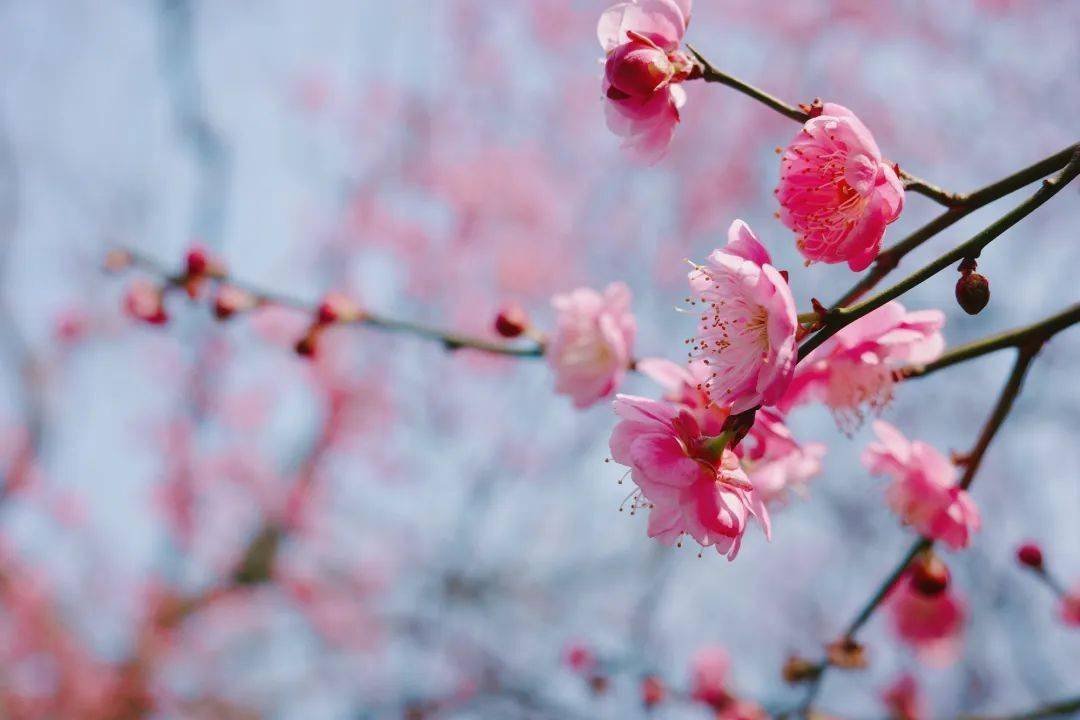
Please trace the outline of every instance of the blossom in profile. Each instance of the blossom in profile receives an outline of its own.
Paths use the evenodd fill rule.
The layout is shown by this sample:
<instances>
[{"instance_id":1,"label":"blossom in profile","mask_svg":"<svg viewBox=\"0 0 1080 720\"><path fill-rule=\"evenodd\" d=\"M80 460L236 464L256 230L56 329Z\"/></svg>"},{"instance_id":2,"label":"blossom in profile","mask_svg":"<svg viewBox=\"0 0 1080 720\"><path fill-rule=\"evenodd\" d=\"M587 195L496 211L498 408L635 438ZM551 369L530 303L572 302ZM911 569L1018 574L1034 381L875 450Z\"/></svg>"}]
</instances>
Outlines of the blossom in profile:
<instances>
[{"instance_id":1,"label":"blossom in profile","mask_svg":"<svg viewBox=\"0 0 1080 720\"><path fill-rule=\"evenodd\" d=\"M611 131L624 139L623 145L642 161L654 162L662 157L670 144L686 96L679 84L690 76L694 68L692 60L679 49L690 18L691 0L632 0L611 6L602 14L597 27L598 39L606 55L603 85L606 122Z\"/></svg>"},{"instance_id":2,"label":"blossom in profile","mask_svg":"<svg viewBox=\"0 0 1080 720\"><path fill-rule=\"evenodd\" d=\"M892 588L886 601L893 630L897 637L913 649L920 660L932 666L941 667L952 663L958 658L966 619L966 606L950 589L930 594L921 591L916 583L911 582L910 573L904 573Z\"/></svg>"},{"instance_id":3,"label":"blossom in profile","mask_svg":"<svg viewBox=\"0 0 1080 720\"><path fill-rule=\"evenodd\" d=\"M713 446L690 411L667 403L629 395L618 395L613 406L620 419L609 441L613 461L630 467L630 477L637 486L632 507L649 509L648 534L669 545L676 544L685 533L704 547L713 547L730 560L737 555L750 517L760 522L767 537L771 536L768 512L732 450Z\"/></svg>"},{"instance_id":4,"label":"blossom in profile","mask_svg":"<svg viewBox=\"0 0 1080 720\"><path fill-rule=\"evenodd\" d=\"M666 359L654 358L643 358L636 363L636 369L662 387L665 391L663 397L667 402L680 406L693 414L704 435L717 436L723 431L723 425L730 415L730 408L717 403L710 398L706 389L712 371L702 359L691 360L684 366Z\"/></svg>"},{"instance_id":5,"label":"blossom in profile","mask_svg":"<svg viewBox=\"0 0 1080 720\"><path fill-rule=\"evenodd\" d=\"M1080 585L1076 585L1072 590L1063 593L1060 602L1060 617L1065 624L1076 627L1080 627Z\"/></svg>"},{"instance_id":6,"label":"blossom in profile","mask_svg":"<svg viewBox=\"0 0 1080 720\"><path fill-rule=\"evenodd\" d=\"M981 523L978 509L968 493L957 485L957 470L949 460L933 447L920 441L910 441L894 427L883 421L876 421L873 426L879 441L871 443L863 454L862 462L873 475L891 475L892 481L886 491L886 498L891 509L907 524L926 537L945 543L954 550L969 547L974 532L978 531Z\"/></svg>"},{"instance_id":7,"label":"blossom in profile","mask_svg":"<svg viewBox=\"0 0 1080 720\"><path fill-rule=\"evenodd\" d=\"M630 310L631 293L623 283L612 283L601 293L590 288L580 288L569 293L555 296L551 304L558 314L556 327L546 346L545 356L556 377L555 391L572 397L575 407L585 408L610 395L616 390L629 368L636 329L636 322Z\"/></svg>"},{"instance_id":8,"label":"blossom in profile","mask_svg":"<svg viewBox=\"0 0 1080 720\"><path fill-rule=\"evenodd\" d=\"M817 116L810 118L781 155L780 181L775 193L781 206L780 220L797 234L796 246L809 262L847 263L854 272L864 270L878 255L886 226L898 218L903 206L904 188L894 168L884 160L870 131L848 108L827 102Z\"/></svg>"},{"instance_id":9,"label":"blossom in profile","mask_svg":"<svg viewBox=\"0 0 1080 720\"><path fill-rule=\"evenodd\" d=\"M749 477L756 490L769 507L786 504L792 494L805 495L807 481L820 473L822 459L826 452L826 446L821 443L800 444L794 437L780 414L772 410L763 408L756 412L754 422L746 438L737 446L736 450Z\"/></svg>"},{"instance_id":10,"label":"blossom in profile","mask_svg":"<svg viewBox=\"0 0 1080 720\"><path fill-rule=\"evenodd\" d=\"M882 700L889 712L889 720L923 720L928 716L915 679L911 674L904 674L882 692Z\"/></svg>"},{"instance_id":11,"label":"blossom in profile","mask_svg":"<svg viewBox=\"0 0 1080 720\"><path fill-rule=\"evenodd\" d=\"M693 355L711 369L704 385L710 397L720 405L730 405L733 413L739 413L760 405L773 405L780 401L790 383L797 360L796 332L798 325L795 303L786 279L772 264L768 253L743 220L736 220L729 226L727 246L713 251L704 265L696 265L689 275L693 308L699 315L698 335L690 340Z\"/></svg>"},{"instance_id":12,"label":"blossom in profile","mask_svg":"<svg viewBox=\"0 0 1080 720\"><path fill-rule=\"evenodd\" d=\"M944 324L944 314L938 310L908 312L900 302L892 301L847 325L817 348L800 364L778 408L785 413L795 406L810 401L822 401L830 407L839 427L850 434L864 421L866 408L877 414L892 400L895 383L893 371L905 364L930 362L941 356L945 343L940 331Z\"/></svg>"}]
</instances>

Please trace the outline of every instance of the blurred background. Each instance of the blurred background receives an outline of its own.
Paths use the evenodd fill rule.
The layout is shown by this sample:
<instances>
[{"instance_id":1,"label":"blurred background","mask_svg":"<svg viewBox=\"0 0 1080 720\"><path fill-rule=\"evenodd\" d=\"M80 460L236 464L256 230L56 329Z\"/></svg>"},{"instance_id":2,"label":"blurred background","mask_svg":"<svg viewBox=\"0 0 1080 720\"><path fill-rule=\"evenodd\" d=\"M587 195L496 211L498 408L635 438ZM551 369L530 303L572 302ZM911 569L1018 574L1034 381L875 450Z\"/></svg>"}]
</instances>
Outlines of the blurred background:
<instances>
[{"instance_id":1,"label":"blurred background","mask_svg":"<svg viewBox=\"0 0 1080 720\"><path fill-rule=\"evenodd\" d=\"M220 324L205 306L171 294L164 328L134 323L120 309L128 281L101 272L105 249L123 244L179 269L187 248L198 241L242 279L315 301L332 288L384 313L487 335L498 305L515 298L547 327L551 294L625 279L639 323L637 354L679 359L692 322L673 311L685 295L686 258L705 258L735 216L747 220L791 279L798 303L836 298L853 280L845 265L803 267L790 234L773 216L778 147L794 137L796 125L724 87L687 83L689 98L668 157L650 169L634 165L603 124L595 24L604 0L2 0L0 8L0 713L9 718L203 717L208 718L642 718L638 679L649 672L685 688L690 657L705 645L726 649L736 690L774 709L798 701L802 691L784 686L779 669L790 652L816 657L886 576L910 542L858 461L870 430L845 438L821 406L796 411L790 423L801 440L827 442L830 451L808 497L775 514L772 543L753 530L736 562L647 539L644 516L619 514L621 469L603 463L614 418L607 403L575 412L540 361L494 359L368 329L332 329L314 362L291 351L306 318L270 309ZM698 0L687 38L716 65L790 101L837 100L861 115L890 160L953 191L974 190L1077 140L1080 3L1054 0L812 0ZM1079 691L1080 632L1060 625L1052 595L1016 568L1011 552L1023 538L1039 539L1061 578L1080 581L1079 332L1061 334L1042 353L973 490L985 524L970 551L946 555L971 614L960 659L946 669L922 666L877 616L865 630L871 668L827 677L820 706L842 717L882 717L881 690L906 671L920 681L934 717L1021 709ZM908 309L945 308L949 345L1036 320L1076 300L1078 193L1072 186L992 245L979 261L995 292L988 309L973 319L955 307L951 270L904 297ZM944 451L970 447L1009 368L1007 352L902 387L884 418ZM913 268L975 232L1024 197L1019 193L966 218L904 261ZM597 695L563 661L571 644L584 644L605 661L612 686ZM926 198L909 195L904 215L885 235L888 245L939 212ZM656 718L709 718L705 707L675 700L652 711ZM272 530L288 512L300 519L288 534ZM656 395L646 380L630 378L628 391Z\"/></svg>"}]
</instances>

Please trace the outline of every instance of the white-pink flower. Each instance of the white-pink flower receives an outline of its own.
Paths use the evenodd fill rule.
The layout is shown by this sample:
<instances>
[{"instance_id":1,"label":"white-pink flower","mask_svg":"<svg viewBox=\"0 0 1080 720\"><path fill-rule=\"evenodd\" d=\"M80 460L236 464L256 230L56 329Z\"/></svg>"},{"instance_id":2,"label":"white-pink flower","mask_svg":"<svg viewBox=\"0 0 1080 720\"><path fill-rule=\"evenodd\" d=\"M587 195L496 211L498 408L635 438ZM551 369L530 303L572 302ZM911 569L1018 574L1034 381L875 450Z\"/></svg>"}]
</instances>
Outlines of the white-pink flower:
<instances>
[{"instance_id":1,"label":"white-pink flower","mask_svg":"<svg viewBox=\"0 0 1080 720\"><path fill-rule=\"evenodd\" d=\"M634 495L634 507L648 507L649 513L648 534L669 545L675 544L683 534L688 534L703 547L713 547L730 560L737 555L750 517L755 517L762 525L767 538L771 535L768 512L740 465L738 457L730 449L714 450L690 411L664 402L619 394L613 404L621 420L614 429L609 444L613 460L630 468L630 476L638 488Z\"/></svg>"},{"instance_id":2,"label":"white-pink flower","mask_svg":"<svg viewBox=\"0 0 1080 720\"><path fill-rule=\"evenodd\" d=\"M772 264L768 253L743 221L736 219L729 228L727 246L713 251L704 265L697 265L688 276L699 317L698 335L691 339L693 353L712 371L705 383L710 397L720 405L730 404L735 414L760 405L774 405L780 400L790 383L797 359L796 331L798 325L795 303L786 279Z\"/></svg>"},{"instance_id":3,"label":"white-pink flower","mask_svg":"<svg viewBox=\"0 0 1080 720\"><path fill-rule=\"evenodd\" d=\"M869 445L862 458L864 464L872 474L892 476L892 482L886 491L886 497L891 509L907 524L926 537L945 543L954 550L969 547L973 533L979 530L981 522L978 509L968 493L957 485L957 469L949 460L933 447L920 441L910 441L894 427L883 421L876 421L873 426L879 440Z\"/></svg>"},{"instance_id":4,"label":"white-pink flower","mask_svg":"<svg viewBox=\"0 0 1080 720\"><path fill-rule=\"evenodd\" d=\"M944 340L940 332L944 322L943 312L936 310L908 312L900 302L893 301L846 326L812 352L799 366L779 406L785 413L796 405L813 400L825 402L833 412L839 426L850 433L860 425L864 418L864 406L877 413L891 400L895 383L892 371L904 364L930 362L939 357L944 347Z\"/></svg>"},{"instance_id":5,"label":"white-pink flower","mask_svg":"<svg viewBox=\"0 0 1080 720\"><path fill-rule=\"evenodd\" d=\"M797 234L797 247L807 260L830 263L847 262L853 271L864 270L878 255L886 225L898 218L903 206L904 188L894 169L884 160L872 135L862 122L846 107L827 102L818 116L810 118L782 155L780 182L775 192L781 206L780 219Z\"/></svg>"},{"instance_id":6,"label":"white-pink flower","mask_svg":"<svg viewBox=\"0 0 1080 720\"><path fill-rule=\"evenodd\" d=\"M581 288L552 298L552 305L558 315L555 329L547 343L545 356L556 377L555 391L572 397L575 407L584 408L610 395L617 389L630 365L637 324L630 310L631 293L625 284L617 282L607 286L603 293L590 288Z\"/></svg>"},{"instance_id":7,"label":"white-pink flower","mask_svg":"<svg viewBox=\"0 0 1080 720\"><path fill-rule=\"evenodd\" d=\"M679 119L679 109L685 101L685 92L677 85L691 74L694 64L679 48L690 18L691 0L631 0L610 7L601 16L597 29L598 39L606 55L603 87L607 125L612 131L624 139L624 145L643 161L655 162L666 152Z\"/></svg>"},{"instance_id":8,"label":"white-pink flower","mask_svg":"<svg viewBox=\"0 0 1080 720\"><path fill-rule=\"evenodd\" d=\"M744 468L756 490L768 506L781 505L787 501L791 493L804 494L806 482L821 472L821 461L826 451L825 445L820 443L799 444L785 424L781 415L775 411L763 408L756 412L754 422L747 437L736 448Z\"/></svg>"}]
</instances>

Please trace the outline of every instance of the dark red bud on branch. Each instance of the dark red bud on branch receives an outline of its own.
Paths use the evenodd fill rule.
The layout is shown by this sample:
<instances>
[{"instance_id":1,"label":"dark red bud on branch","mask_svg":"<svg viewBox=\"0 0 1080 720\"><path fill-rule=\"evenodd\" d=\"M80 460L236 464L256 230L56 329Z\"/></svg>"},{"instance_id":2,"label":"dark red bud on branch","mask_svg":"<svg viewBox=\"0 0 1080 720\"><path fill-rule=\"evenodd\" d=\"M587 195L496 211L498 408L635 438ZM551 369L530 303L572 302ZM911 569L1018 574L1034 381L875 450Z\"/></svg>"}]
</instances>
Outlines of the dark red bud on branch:
<instances>
[{"instance_id":1,"label":"dark red bud on branch","mask_svg":"<svg viewBox=\"0 0 1080 720\"><path fill-rule=\"evenodd\" d=\"M798 656L792 655L785 662L782 669L782 678L789 684L797 684L811 681L817 678L821 674L822 670L821 666Z\"/></svg>"},{"instance_id":2,"label":"dark red bud on branch","mask_svg":"<svg viewBox=\"0 0 1080 720\"><path fill-rule=\"evenodd\" d=\"M189 278L199 277L203 275L208 271L210 264L209 257L205 249L197 246L188 250L186 257L186 270Z\"/></svg>"},{"instance_id":3,"label":"dark red bud on branch","mask_svg":"<svg viewBox=\"0 0 1080 720\"><path fill-rule=\"evenodd\" d=\"M1044 560L1042 551L1039 545L1033 542L1026 542L1017 549L1016 555L1018 562L1032 569L1040 571L1044 568Z\"/></svg>"},{"instance_id":4,"label":"dark red bud on branch","mask_svg":"<svg viewBox=\"0 0 1080 720\"><path fill-rule=\"evenodd\" d=\"M933 552L926 552L917 557L912 563L910 569L910 580L911 586L915 592L927 597L931 597L939 595L947 589L950 581L950 573L946 564Z\"/></svg>"},{"instance_id":5,"label":"dark red bud on branch","mask_svg":"<svg viewBox=\"0 0 1080 720\"><path fill-rule=\"evenodd\" d=\"M516 338L525 332L530 324L528 316L518 303L509 303L502 308L497 315L494 323L495 331L501 336L507 338Z\"/></svg>"},{"instance_id":6,"label":"dark red bud on branch","mask_svg":"<svg viewBox=\"0 0 1080 720\"><path fill-rule=\"evenodd\" d=\"M970 272L962 275L957 282L955 290L956 299L961 308L970 315L978 314L988 304L990 297L989 280L984 276L975 272Z\"/></svg>"},{"instance_id":7,"label":"dark red bud on branch","mask_svg":"<svg viewBox=\"0 0 1080 720\"><path fill-rule=\"evenodd\" d=\"M865 669L868 664L864 647L853 639L848 636L826 646L826 655L830 665L842 669Z\"/></svg>"}]
</instances>

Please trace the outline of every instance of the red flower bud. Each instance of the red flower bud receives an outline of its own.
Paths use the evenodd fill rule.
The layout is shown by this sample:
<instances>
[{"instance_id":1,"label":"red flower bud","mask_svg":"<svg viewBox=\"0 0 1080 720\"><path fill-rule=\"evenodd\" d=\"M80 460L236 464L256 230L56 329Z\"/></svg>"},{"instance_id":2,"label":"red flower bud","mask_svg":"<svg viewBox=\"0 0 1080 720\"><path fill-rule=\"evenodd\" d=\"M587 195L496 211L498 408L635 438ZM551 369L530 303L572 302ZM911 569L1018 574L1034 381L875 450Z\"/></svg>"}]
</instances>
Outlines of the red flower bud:
<instances>
[{"instance_id":1,"label":"red flower bud","mask_svg":"<svg viewBox=\"0 0 1080 720\"><path fill-rule=\"evenodd\" d=\"M210 263L206 250L198 246L190 248L186 256L186 263L187 273L189 277L198 277L204 275L208 270Z\"/></svg>"},{"instance_id":2,"label":"red flower bud","mask_svg":"<svg viewBox=\"0 0 1080 720\"><path fill-rule=\"evenodd\" d=\"M612 51L606 62L606 76L611 87L630 97L646 98L668 82L675 73L675 67L662 49L644 42L635 41L622 44Z\"/></svg>"},{"instance_id":3,"label":"red flower bud","mask_svg":"<svg viewBox=\"0 0 1080 720\"><path fill-rule=\"evenodd\" d=\"M220 320L226 320L235 314L252 308L255 304L255 300L251 294L234 286L222 285L218 288L214 299L213 310L216 317Z\"/></svg>"},{"instance_id":4,"label":"red flower bud","mask_svg":"<svg viewBox=\"0 0 1080 720\"><path fill-rule=\"evenodd\" d=\"M319 304L316 315L318 324L327 325L357 319L360 314L360 310L351 300L341 293L333 292L327 294Z\"/></svg>"},{"instance_id":5,"label":"red flower bud","mask_svg":"<svg viewBox=\"0 0 1080 720\"><path fill-rule=\"evenodd\" d=\"M296 353L302 357L312 358L316 356L318 343L318 331L313 327L301 338L297 341L294 347Z\"/></svg>"},{"instance_id":6,"label":"red flower bud","mask_svg":"<svg viewBox=\"0 0 1080 720\"><path fill-rule=\"evenodd\" d=\"M137 279L130 285L124 300L124 307L127 314L135 319L151 324L158 325L166 323L168 319L163 302L163 292L161 288L143 279Z\"/></svg>"},{"instance_id":7,"label":"red flower bud","mask_svg":"<svg viewBox=\"0 0 1080 720\"><path fill-rule=\"evenodd\" d=\"M950 573L946 564L934 553L929 552L921 555L914 560L910 568L910 582L913 590L924 596L931 597L939 595L947 589L950 579Z\"/></svg>"},{"instance_id":8,"label":"red flower bud","mask_svg":"<svg viewBox=\"0 0 1080 720\"><path fill-rule=\"evenodd\" d=\"M640 686L642 702L647 709L651 709L666 699L667 691L663 683L658 677L649 675L643 678Z\"/></svg>"},{"instance_id":9,"label":"red flower bud","mask_svg":"<svg viewBox=\"0 0 1080 720\"><path fill-rule=\"evenodd\" d=\"M501 336L507 338L515 338L521 335L529 326L529 318L521 306L516 303L511 303L504 306L497 315L494 324L496 332Z\"/></svg>"},{"instance_id":10,"label":"red flower bud","mask_svg":"<svg viewBox=\"0 0 1080 720\"><path fill-rule=\"evenodd\" d=\"M956 300L963 310L971 315L977 314L988 304L990 297L989 280L984 276L975 272L965 273L958 279L955 290Z\"/></svg>"},{"instance_id":11,"label":"red flower bud","mask_svg":"<svg viewBox=\"0 0 1080 720\"><path fill-rule=\"evenodd\" d=\"M1034 570L1042 570L1044 561L1042 551L1039 545L1033 542L1026 542L1017 549L1016 556L1018 561L1022 564Z\"/></svg>"}]
</instances>

